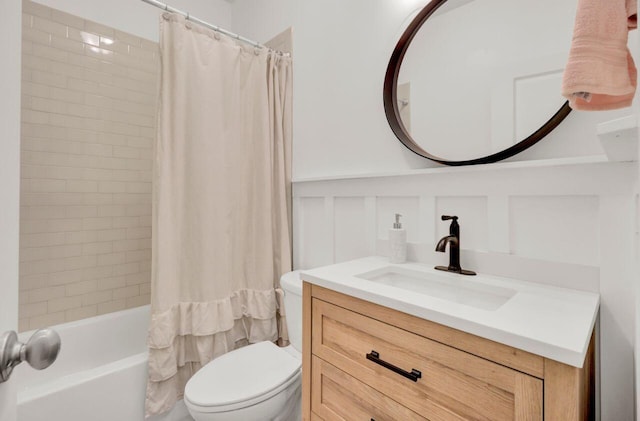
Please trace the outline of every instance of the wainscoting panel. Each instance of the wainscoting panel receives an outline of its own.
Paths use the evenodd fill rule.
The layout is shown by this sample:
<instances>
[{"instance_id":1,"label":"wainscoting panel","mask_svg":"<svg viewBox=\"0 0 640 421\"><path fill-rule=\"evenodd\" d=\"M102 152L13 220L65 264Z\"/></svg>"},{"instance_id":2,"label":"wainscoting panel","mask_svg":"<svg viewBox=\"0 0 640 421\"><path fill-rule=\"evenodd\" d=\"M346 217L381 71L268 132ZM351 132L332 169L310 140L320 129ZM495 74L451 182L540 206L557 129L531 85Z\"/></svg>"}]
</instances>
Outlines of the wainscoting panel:
<instances>
[{"instance_id":1,"label":"wainscoting panel","mask_svg":"<svg viewBox=\"0 0 640 421\"><path fill-rule=\"evenodd\" d=\"M366 215L365 198L360 198L340 197L334 199L334 234L335 262L341 262L350 260L371 254L373 249L369 247L366 220L362 215Z\"/></svg>"},{"instance_id":2,"label":"wainscoting panel","mask_svg":"<svg viewBox=\"0 0 640 421\"><path fill-rule=\"evenodd\" d=\"M598 265L599 261L599 198L595 196L512 196L510 200L510 235L511 253L520 256L546 260L588 265Z\"/></svg>"},{"instance_id":3,"label":"wainscoting panel","mask_svg":"<svg viewBox=\"0 0 640 421\"><path fill-rule=\"evenodd\" d=\"M635 265L634 246L638 229L637 214L637 163L610 163L598 157L530 162L504 163L472 167L418 170L392 174L379 174L294 181L294 266L303 269L369 255L388 255L388 229L392 226L394 213L400 213L408 235L408 259L430 265L447 263L447 254L434 252L437 240L448 233L448 222L439 220L442 214L454 214L460 217L462 245L461 258L463 267L487 274L601 293L599 360L601 365L602 419L633 419L633 368Z\"/></svg>"},{"instance_id":4,"label":"wainscoting panel","mask_svg":"<svg viewBox=\"0 0 640 421\"><path fill-rule=\"evenodd\" d=\"M488 235L488 202L487 197L437 197L436 202L436 240L441 238L449 234L449 226L451 221L441 221L441 215L455 215L459 217L459 223L461 227L461 245L463 249L483 251L488 251L489 238Z\"/></svg>"}]
</instances>

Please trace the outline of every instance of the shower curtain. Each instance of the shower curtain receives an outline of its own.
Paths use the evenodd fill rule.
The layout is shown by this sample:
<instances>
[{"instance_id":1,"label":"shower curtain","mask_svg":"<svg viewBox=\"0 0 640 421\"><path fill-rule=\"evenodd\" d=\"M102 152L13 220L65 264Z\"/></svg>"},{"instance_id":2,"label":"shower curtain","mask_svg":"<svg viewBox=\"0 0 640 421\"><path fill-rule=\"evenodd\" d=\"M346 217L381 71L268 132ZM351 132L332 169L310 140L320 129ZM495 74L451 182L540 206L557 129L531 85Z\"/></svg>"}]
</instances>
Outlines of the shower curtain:
<instances>
[{"instance_id":1,"label":"shower curtain","mask_svg":"<svg viewBox=\"0 0 640 421\"><path fill-rule=\"evenodd\" d=\"M280 292L278 286L280 275L291 269L291 205L290 201L291 155L291 59L267 50L240 44L230 38L187 21L182 16L165 13L161 19L161 72L158 135L155 147L151 319L148 337L149 355L149 375L146 399L146 416L166 412L182 396L186 382L200 368L212 359L240 346L265 340L287 342L283 315L278 313Z\"/></svg>"}]
</instances>

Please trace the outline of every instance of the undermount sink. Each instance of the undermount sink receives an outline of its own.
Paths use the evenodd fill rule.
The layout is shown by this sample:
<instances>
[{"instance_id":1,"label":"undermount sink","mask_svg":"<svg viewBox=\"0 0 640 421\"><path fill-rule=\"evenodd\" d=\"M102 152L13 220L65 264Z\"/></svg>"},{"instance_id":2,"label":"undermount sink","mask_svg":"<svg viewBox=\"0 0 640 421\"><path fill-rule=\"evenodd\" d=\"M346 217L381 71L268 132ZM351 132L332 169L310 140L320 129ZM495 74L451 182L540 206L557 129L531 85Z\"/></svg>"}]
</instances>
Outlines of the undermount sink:
<instances>
[{"instance_id":1,"label":"undermount sink","mask_svg":"<svg viewBox=\"0 0 640 421\"><path fill-rule=\"evenodd\" d=\"M408 269L394 266L390 266L371 271L356 275L356 277L389 286L402 289L468 306L491 311L496 310L508 301L516 294L516 290L485 284L475 279L471 280L467 277L460 277L450 274L437 274Z\"/></svg>"}]
</instances>

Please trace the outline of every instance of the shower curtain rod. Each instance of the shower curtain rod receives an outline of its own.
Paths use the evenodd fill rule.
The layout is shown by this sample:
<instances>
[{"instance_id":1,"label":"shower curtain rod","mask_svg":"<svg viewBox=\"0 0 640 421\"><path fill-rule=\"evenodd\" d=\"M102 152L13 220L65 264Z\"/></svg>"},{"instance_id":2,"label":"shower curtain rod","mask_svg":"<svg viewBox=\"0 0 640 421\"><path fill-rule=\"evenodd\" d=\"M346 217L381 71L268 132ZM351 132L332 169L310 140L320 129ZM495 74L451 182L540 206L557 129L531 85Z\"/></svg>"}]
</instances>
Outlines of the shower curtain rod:
<instances>
[{"instance_id":1,"label":"shower curtain rod","mask_svg":"<svg viewBox=\"0 0 640 421\"><path fill-rule=\"evenodd\" d=\"M211 29L229 36L240 41L250 44L258 48L265 48L284 56L290 56L290 54L273 49L255 41L249 39L237 34L224 29L216 25L211 24L193 16L186 12L177 9L169 5L156 0L140 0L146 3L164 10L170 12L179 14L185 17L186 19Z\"/></svg>"}]
</instances>

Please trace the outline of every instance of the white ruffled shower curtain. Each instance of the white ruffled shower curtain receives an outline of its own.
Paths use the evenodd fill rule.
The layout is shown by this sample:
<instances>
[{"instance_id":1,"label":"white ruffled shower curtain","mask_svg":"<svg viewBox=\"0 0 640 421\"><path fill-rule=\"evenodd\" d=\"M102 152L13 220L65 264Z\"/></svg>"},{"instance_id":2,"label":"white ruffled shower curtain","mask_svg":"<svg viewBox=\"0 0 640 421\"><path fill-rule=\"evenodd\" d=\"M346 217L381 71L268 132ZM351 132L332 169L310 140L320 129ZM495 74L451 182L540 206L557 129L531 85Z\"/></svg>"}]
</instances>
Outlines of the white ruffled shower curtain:
<instances>
[{"instance_id":1,"label":"white ruffled shower curtain","mask_svg":"<svg viewBox=\"0 0 640 421\"><path fill-rule=\"evenodd\" d=\"M265 340L287 342L283 314L278 314L281 291L277 290L280 275L291 269L291 205L290 201L291 155L291 59L266 50L240 44L225 36L187 21L182 16L165 13L161 19L161 76L158 136L155 148L151 320L148 338L149 354L149 375L146 399L146 416L167 412L183 394L185 384L196 371L212 359L239 346Z\"/></svg>"}]
</instances>

